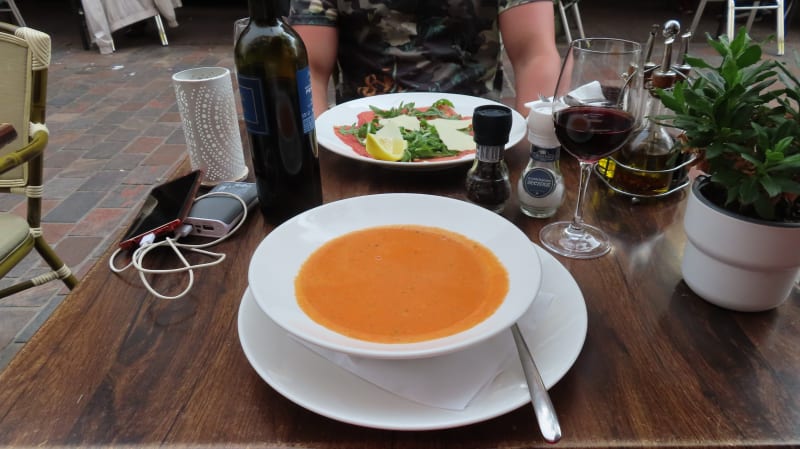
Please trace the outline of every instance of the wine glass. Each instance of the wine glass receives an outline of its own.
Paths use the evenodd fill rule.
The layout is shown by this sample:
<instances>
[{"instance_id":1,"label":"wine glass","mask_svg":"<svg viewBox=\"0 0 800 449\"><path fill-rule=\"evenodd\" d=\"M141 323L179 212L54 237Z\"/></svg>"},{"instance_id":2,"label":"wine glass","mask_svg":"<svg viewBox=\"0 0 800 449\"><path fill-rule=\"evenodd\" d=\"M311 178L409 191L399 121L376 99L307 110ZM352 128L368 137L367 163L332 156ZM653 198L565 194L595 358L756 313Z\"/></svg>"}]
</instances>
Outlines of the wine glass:
<instances>
[{"instance_id":1,"label":"wine glass","mask_svg":"<svg viewBox=\"0 0 800 449\"><path fill-rule=\"evenodd\" d=\"M641 92L641 71L639 67L641 48L638 43L619 39L603 38L587 38L573 41L563 62L553 101L553 116L557 138L565 150L580 162L580 184L576 206L572 221L555 222L544 227L540 232L541 243L552 252L571 258L586 259L602 256L611 249L611 243L605 232L598 228L584 223L582 216L582 205L593 168L595 163L620 148L638 125Z\"/></svg>"}]
</instances>

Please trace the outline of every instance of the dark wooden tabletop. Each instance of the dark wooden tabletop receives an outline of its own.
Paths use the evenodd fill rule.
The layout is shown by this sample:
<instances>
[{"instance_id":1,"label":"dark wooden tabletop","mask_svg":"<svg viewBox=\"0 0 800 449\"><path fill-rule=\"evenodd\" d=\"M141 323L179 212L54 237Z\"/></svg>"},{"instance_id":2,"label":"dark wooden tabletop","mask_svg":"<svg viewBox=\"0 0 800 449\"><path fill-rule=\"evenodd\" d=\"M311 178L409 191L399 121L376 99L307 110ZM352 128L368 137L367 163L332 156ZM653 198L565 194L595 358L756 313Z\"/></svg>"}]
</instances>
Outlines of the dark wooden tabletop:
<instances>
[{"instance_id":1,"label":"dark wooden tabletop","mask_svg":"<svg viewBox=\"0 0 800 449\"><path fill-rule=\"evenodd\" d=\"M0 446L175 446L305 448L518 448L547 446L537 429L530 405L487 421L457 428L431 431L386 431L345 424L308 411L278 394L259 377L244 356L237 332L237 313L246 284L250 255L271 228L257 212L237 235L215 248L229 257L222 265L201 271L189 296L175 301L158 300L145 290L134 273L112 274L102 259L0 375ZM588 311L588 335L577 362L550 391L561 422L564 447L737 447L800 446L800 295L796 290L787 302L774 311L752 314L734 313L706 303L691 292L680 277L680 259L685 238L681 223L685 201L684 191L662 200L634 204L624 196L613 194L595 179L590 187L585 218L610 233L615 247L610 254L594 260L572 260L558 257L580 285ZM420 192L464 199L463 182L468 165L442 171L406 172L382 169L321 150L325 201L381 192ZM569 196L554 219L536 220L522 215L513 199L503 214L538 244L538 230L546 223L571 216L575 195L577 166L567 154L561 158ZM523 143L506 154L514 184L528 157ZM153 285L166 290L176 279L158 278Z\"/></svg>"}]
</instances>

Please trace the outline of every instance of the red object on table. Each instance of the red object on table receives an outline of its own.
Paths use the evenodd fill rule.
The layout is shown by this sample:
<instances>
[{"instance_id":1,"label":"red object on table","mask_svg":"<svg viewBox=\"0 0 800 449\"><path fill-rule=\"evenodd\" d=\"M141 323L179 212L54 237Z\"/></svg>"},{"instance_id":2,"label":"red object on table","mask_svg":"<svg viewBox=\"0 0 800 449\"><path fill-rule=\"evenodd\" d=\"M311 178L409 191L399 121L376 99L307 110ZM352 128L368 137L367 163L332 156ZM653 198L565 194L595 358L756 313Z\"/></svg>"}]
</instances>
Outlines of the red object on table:
<instances>
[{"instance_id":1,"label":"red object on table","mask_svg":"<svg viewBox=\"0 0 800 449\"><path fill-rule=\"evenodd\" d=\"M11 142L16 139L18 135L16 131L12 125L7 123L0 123L0 148L4 147L7 144Z\"/></svg>"}]
</instances>

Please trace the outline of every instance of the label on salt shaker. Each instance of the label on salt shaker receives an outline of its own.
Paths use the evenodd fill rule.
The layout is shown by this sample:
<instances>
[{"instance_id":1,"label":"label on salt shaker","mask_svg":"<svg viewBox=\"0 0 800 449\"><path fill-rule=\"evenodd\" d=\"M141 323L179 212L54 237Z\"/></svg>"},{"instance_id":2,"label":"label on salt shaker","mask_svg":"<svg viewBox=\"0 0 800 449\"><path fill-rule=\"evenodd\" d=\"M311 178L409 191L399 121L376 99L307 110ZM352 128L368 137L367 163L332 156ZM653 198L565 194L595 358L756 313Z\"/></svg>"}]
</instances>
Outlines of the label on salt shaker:
<instances>
[{"instance_id":1,"label":"label on salt shaker","mask_svg":"<svg viewBox=\"0 0 800 449\"><path fill-rule=\"evenodd\" d=\"M541 198L546 197L554 192L557 184L555 177L551 171L543 168L534 168L525 174L523 182L523 186L526 193L535 198Z\"/></svg>"},{"instance_id":2,"label":"label on salt shaker","mask_svg":"<svg viewBox=\"0 0 800 449\"><path fill-rule=\"evenodd\" d=\"M558 159L559 155L559 147L547 148L543 148L532 145L530 154L530 158L536 161L546 163L550 163L554 162Z\"/></svg>"}]
</instances>

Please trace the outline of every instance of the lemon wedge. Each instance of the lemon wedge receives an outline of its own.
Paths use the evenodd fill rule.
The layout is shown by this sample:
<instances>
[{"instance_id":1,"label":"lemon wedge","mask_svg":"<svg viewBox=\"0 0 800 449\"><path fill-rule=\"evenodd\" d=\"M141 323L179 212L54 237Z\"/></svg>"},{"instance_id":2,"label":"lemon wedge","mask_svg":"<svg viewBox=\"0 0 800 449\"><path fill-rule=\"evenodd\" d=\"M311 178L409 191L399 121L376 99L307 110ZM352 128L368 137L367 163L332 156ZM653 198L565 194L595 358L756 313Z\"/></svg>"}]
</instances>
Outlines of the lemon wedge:
<instances>
[{"instance_id":1,"label":"lemon wedge","mask_svg":"<svg viewBox=\"0 0 800 449\"><path fill-rule=\"evenodd\" d=\"M401 159L407 146L407 142L401 138L382 137L371 134L367 134L366 143L366 152L376 159L387 161L397 161Z\"/></svg>"}]
</instances>

